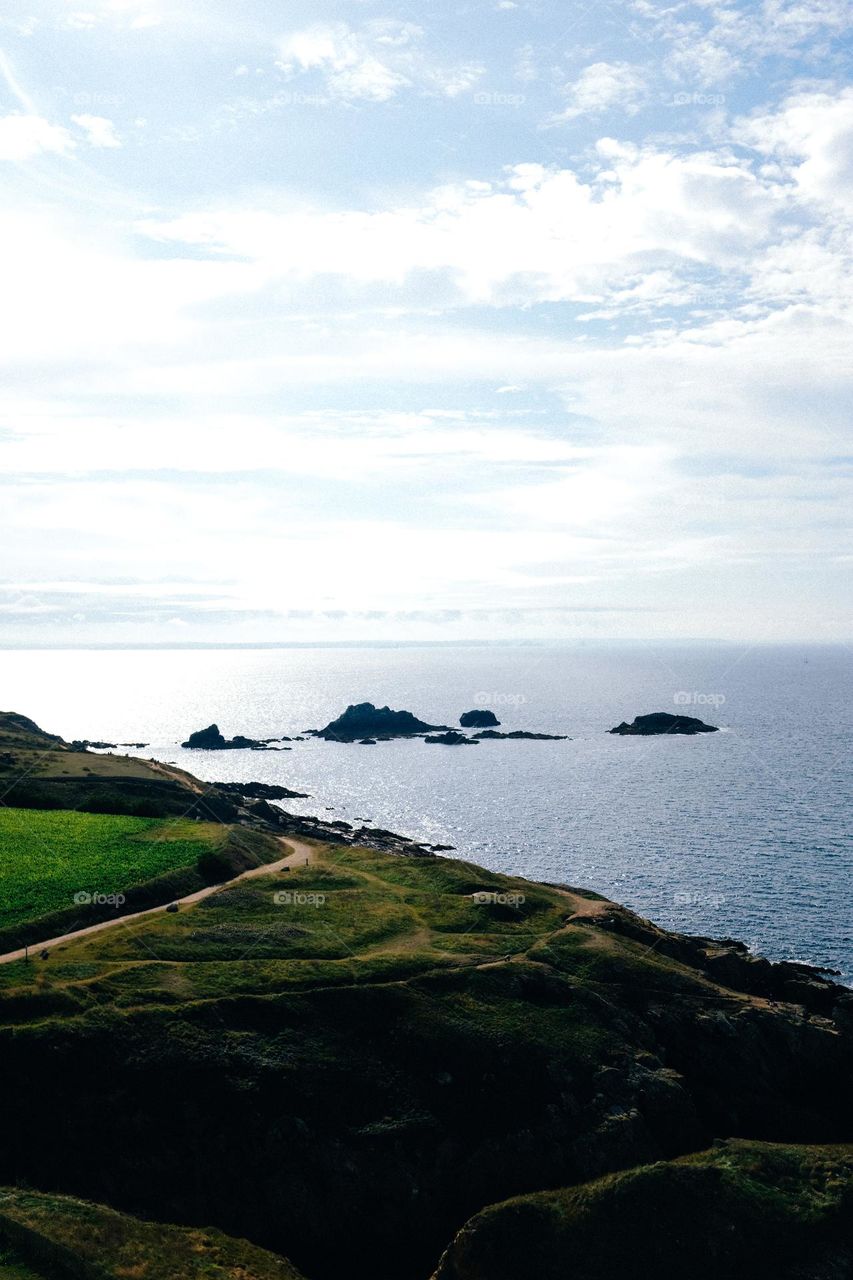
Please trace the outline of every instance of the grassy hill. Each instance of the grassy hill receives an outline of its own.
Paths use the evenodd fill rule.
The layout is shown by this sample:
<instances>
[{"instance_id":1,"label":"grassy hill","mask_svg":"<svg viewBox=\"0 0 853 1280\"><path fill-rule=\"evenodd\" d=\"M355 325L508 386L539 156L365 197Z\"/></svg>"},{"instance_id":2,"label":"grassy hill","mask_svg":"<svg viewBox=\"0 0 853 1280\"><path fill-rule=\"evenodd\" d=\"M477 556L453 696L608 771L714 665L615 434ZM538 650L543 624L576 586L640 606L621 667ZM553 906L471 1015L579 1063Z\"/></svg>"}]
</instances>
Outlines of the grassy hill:
<instances>
[{"instance_id":1,"label":"grassy hill","mask_svg":"<svg viewBox=\"0 0 853 1280\"><path fill-rule=\"evenodd\" d=\"M521 1197L483 1210L459 1233L443 1259L433 1280L518 1280L526 1275L541 1280L566 1280L569 1259L572 1273L588 1280L684 1280L710 1280L748 1276L755 1280L831 1280L853 1274L853 1146L790 1146L727 1140L697 1154L612 1175L578 1187Z\"/></svg>"},{"instance_id":2,"label":"grassy hill","mask_svg":"<svg viewBox=\"0 0 853 1280\"><path fill-rule=\"evenodd\" d=\"M235 809L213 790L176 767L118 754L104 754L76 749L56 735L50 734L20 713L0 712L0 787L5 805L19 808L72 810L143 817L199 817L204 820L234 821Z\"/></svg>"},{"instance_id":3,"label":"grassy hill","mask_svg":"<svg viewBox=\"0 0 853 1280\"><path fill-rule=\"evenodd\" d=\"M666 933L596 896L501 876L456 860L402 857L319 844L310 866L234 886L176 916L155 915L56 949L49 963L0 967L0 1056L8 1084L0 1095L0 1180L52 1187L157 1219L216 1227L288 1257L312 1280L426 1279L461 1226L483 1206L702 1150L721 1134L795 1143L835 1141L853 1135L849 1082L853 1060L849 993L794 969L751 961L738 948Z\"/></svg>"},{"instance_id":4,"label":"grassy hill","mask_svg":"<svg viewBox=\"0 0 853 1280\"><path fill-rule=\"evenodd\" d=\"M0 1189L0 1280L145 1280L304 1280L288 1261L241 1240L232 1239L213 1229L188 1229L139 1220L106 1207L74 1198L12 1189Z\"/></svg>"}]
</instances>

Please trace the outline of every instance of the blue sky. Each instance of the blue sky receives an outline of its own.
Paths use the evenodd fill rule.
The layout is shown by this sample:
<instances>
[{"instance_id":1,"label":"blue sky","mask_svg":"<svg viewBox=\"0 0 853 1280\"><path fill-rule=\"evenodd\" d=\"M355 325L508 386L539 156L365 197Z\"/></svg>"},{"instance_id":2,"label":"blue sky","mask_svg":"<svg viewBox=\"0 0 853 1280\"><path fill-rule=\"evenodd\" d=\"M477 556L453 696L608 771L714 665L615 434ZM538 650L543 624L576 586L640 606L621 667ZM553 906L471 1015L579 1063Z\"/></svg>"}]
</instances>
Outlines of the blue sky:
<instances>
[{"instance_id":1,"label":"blue sky","mask_svg":"<svg viewBox=\"0 0 853 1280\"><path fill-rule=\"evenodd\" d=\"M853 175L850 5L839 0L676 3L412 3L213 4L107 0L24 2L0 21L0 278L3 282L0 619L6 643L714 636L746 641L849 638L849 520Z\"/></svg>"}]
</instances>

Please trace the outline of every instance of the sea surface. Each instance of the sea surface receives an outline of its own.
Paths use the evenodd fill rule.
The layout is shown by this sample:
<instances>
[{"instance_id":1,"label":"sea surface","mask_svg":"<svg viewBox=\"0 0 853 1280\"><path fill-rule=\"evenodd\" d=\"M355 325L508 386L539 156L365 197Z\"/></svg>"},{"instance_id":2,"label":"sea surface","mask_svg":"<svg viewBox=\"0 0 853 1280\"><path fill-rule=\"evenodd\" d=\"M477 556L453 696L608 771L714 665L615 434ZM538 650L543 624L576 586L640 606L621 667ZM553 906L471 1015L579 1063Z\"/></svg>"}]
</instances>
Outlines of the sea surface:
<instances>
[{"instance_id":1,"label":"sea surface","mask_svg":"<svg viewBox=\"0 0 853 1280\"><path fill-rule=\"evenodd\" d=\"M274 781L311 794L311 800L286 802L292 811L382 826L428 842L454 845L459 855L499 871L590 888L625 903L668 928L743 939L758 953L834 967L853 984L853 841L850 830L853 656L847 647L575 642L564 644L243 649L5 651L0 654L0 707L26 713L43 727L66 737L150 744L136 754L179 763L204 779ZM401 740L371 747L307 740L286 751L210 753L181 750L188 733L216 721L226 735L291 736L326 723L352 703L363 701L407 710L432 723L456 724L462 712L479 707L494 709L504 728L569 734L566 742L496 741L458 749ZM720 726L723 732L695 737L617 738L606 731L624 719L658 710L683 711Z\"/></svg>"}]
</instances>

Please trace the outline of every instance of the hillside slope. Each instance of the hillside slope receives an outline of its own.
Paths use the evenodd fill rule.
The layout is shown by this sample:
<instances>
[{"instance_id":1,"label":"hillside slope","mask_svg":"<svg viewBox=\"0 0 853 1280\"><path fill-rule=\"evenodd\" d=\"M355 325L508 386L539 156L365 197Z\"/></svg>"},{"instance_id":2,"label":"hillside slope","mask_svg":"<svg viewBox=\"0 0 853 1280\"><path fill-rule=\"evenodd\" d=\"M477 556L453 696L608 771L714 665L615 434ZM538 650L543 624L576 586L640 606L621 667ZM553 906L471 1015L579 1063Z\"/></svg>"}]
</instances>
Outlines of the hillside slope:
<instances>
[{"instance_id":1,"label":"hillside slope","mask_svg":"<svg viewBox=\"0 0 853 1280\"><path fill-rule=\"evenodd\" d=\"M21 1277L48 1280L162 1280L305 1280L287 1260L211 1229L195 1230L142 1221L103 1206L73 1198L8 1188L0 1190L0 1248L21 1260L14 1264ZM16 1275L10 1263L10 1277ZM0 1280L4 1274L0 1264Z\"/></svg>"},{"instance_id":2,"label":"hillside slope","mask_svg":"<svg viewBox=\"0 0 853 1280\"><path fill-rule=\"evenodd\" d=\"M582 1186L518 1198L482 1211L460 1232L442 1260L433 1280L566 1280L567 1269L586 1280L715 1280L747 1276L754 1280L830 1280L853 1275L853 1147L778 1146L757 1142L726 1141L698 1154L613 1175Z\"/></svg>"},{"instance_id":3,"label":"hillside slope","mask_svg":"<svg viewBox=\"0 0 853 1280\"><path fill-rule=\"evenodd\" d=\"M18 712L0 712L0 780L5 805L21 808L73 810L144 817L200 817L206 820L235 821L237 809L216 791L176 767L121 754L104 754L77 748L45 730Z\"/></svg>"},{"instance_id":4,"label":"hillside slope","mask_svg":"<svg viewBox=\"0 0 853 1280\"><path fill-rule=\"evenodd\" d=\"M737 946L669 934L594 895L494 874L455 859L408 858L325 844L309 867L233 887L177 916L155 916L57 950L46 966L7 965L0 973L0 1180L56 1188L159 1219L216 1227L288 1256L311 1279L425 1280L457 1230L486 1204L703 1149L718 1135L810 1144L853 1137L849 1082L853 1068L851 993L804 969L752 960Z\"/></svg>"}]
</instances>

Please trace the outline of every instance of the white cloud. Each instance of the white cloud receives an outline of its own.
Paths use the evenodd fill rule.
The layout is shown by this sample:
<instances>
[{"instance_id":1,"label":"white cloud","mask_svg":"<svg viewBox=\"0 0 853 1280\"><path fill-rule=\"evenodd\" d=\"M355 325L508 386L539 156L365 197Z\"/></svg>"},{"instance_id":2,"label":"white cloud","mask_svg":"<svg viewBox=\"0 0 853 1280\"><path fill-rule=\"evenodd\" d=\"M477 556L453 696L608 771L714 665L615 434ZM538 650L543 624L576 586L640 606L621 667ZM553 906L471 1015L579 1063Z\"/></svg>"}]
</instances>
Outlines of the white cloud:
<instances>
[{"instance_id":1,"label":"white cloud","mask_svg":"<svg viewBox=\"0 0 853 1280\"><path fill-rule=\"evenodd\" d=\"M71 136L65 128L52 124L42 117L36 115L12 114L0 118L0 161L24 162L45 153L66 154L73 150L75 144Z\"/></svg>"},{"instance_id":2,"label":"white cloud","mask_svg":"<svg viewBox=\"0 0 853 1280\"><path fill-rule=\"evenodd\" d=\"M88 114L80 114L71 116L72 121L82 129L90 146L97 148L118 148L122 146L121 139L117 136L113 122L107 118Z\"/></svg>"},{"instance_id":3,"label":"white cloud","mask_svg":"<svg viewBox=\"0 0 853 1280\"><path fill-rule=\"evenodd\" d=\"M627 114L634 114L638 109L638 100L644 89L645 78L637 68L623 62L611 63L601 61L587 66L575 81L566 85L563 91L569 104L552 118L551 123L568 122L584 116L600 114L614 107L619 107Z\"/></svg>"},{"instance_id":4,"label":"white cloud","mask_svg":"<svg viewBox=\"0 0 853 1280\"><path fill-rule=\"evenodd\" d=\"M147 221L141 228L155 238L254 260L271 277L306 279L316 275L342 276L363 284L385 282L400 285L418 273L447 272L459 302L481 301L506 304L535 300L596 301L655 264L672 266L679 258L688 266L727 270L768 239L781 203L771 183L731 156L701 153L683 156L656 149L622 148L606 141L600 144L600 172L585 182L575 172L530 165L513 166L499 183L474 182L437 189L423 207L393 208L376 213L300 211L280 214L247 209L191 214L166 222Z\"/></svg>"},{"instance_id":5,"label":"white cloud","mask_svg":"<svg viewBox=\"0 0 853 1280\"><path fill-rule=\"evenodd\" d=\"M853 215L853 88L847 88L839 94L824 92L803 93L791 97L779 110L761 113L737 124L735 138L765 155L778 158L804 198L839 207Z\"/></svg>"},{"instance_id":6,"label":"white cloud","mask_svg":"<svg viewBox=\"0 0 853 1280\"><path fill-rule=\"evenodd\" d=\"M822 65L826 60L829 41L849 31L851 19L849 0L764 0L754 6L735 6L725 0L700 1L692 5L673 6L658 11L648 4L642 6L645 14L655 22L658 38L671 44L671 51L666 61L668 69L685 79L704 86L717 85L769 57L798 57Z\"/></svg>"},{"instance_id":7,"label":"white cloud","mask_svg":"<svg viewBox=\"0 0 853 1280\"><path fill-rule=\"evenodd\" d=\"M163 20L162 15L148 8L150 0L96 0L88 8L68 11L65 15L58 15L56 19L58 25L73 30L90 30L100 26L109 26L121 30L142 30L160 25Z\"/></svg>"},{"instance_id":8,"label":"white cloud","mask_svg":"<svg viewBox=\"0 0 853 1280\"><path fill-rule=\"evenodd\" d=\"M446 66L431 59L422 47L423 29L414 23L375 19L357 31L345 22L317 24L290 34L282 41L277 65L288 78L313 73L320 76L326 91L333 97L349 101L386 102L405 89L417 88L422 92L454 97L471 87L484 71L480 63L464 62Z\"/></svg>"},{"instance_id":9,"label":"white cloud","mask_svg":"<svg viewBox=\"0 0 853 1280\"><path fill-rule=\"evenodd\" d=\"M373 52L382 41L376 35L371 39L355 32L344 22L330 25L316 25L291 35L283 41L279 66L290 77L300 72L317 71L323 72L329 92L342 98L365 99L379 102L388 100L401 88L411 83L406 77ZM402 23L398 29L398 39L404 39L405 27ZM418 29L413 27L408 34L410 39Z\"/></svg>"}]
</instances>

